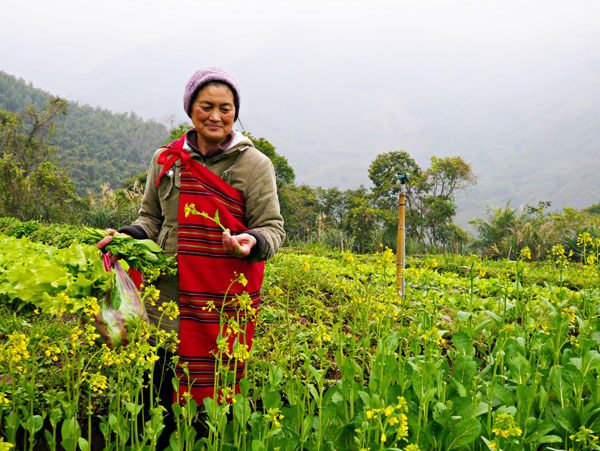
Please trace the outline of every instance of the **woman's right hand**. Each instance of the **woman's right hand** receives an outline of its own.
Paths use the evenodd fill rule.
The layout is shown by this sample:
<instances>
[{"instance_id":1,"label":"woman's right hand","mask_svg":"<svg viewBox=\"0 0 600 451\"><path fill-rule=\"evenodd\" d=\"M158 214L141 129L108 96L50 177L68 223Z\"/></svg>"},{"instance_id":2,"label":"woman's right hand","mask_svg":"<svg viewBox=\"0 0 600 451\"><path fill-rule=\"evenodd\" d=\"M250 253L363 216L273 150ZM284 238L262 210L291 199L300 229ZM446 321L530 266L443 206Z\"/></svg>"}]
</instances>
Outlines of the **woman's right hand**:
<instances>
[{"instance_id":1,"label":"woman's right hand","mask_svg":"<svg viewBox=\"0 0 600 451\"><path fill-rule=\"evenodd\" d=\"M103 238L97 243L97 247L104 252L105 246L109 244L112 240L114 235L120 235L129 236L129 235L115 231L114 229L106 229L107 236ZM107 253L110 259L112 265L117 261L118 257L113 255L109 250Z\"/></svg>"}]
</instances>

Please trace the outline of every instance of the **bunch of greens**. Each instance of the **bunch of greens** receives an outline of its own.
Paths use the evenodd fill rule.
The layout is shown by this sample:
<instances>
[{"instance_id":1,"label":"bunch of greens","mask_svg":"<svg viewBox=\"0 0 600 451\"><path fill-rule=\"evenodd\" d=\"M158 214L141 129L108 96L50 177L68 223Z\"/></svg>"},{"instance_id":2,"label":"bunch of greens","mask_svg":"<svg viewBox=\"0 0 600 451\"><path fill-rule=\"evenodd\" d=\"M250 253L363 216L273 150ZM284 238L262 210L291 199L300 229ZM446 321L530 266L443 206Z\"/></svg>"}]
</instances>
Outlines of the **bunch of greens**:
<instances>
[{"instance_id":1,"label":"bunch of greens","mask_svg":"<svg viewBox=\"0 0 600 451\"><path fill-rule=\"evenodd\" d=\"M0 235L0 299L15 303L21 306L26 302L51 313L69 312L75 313L84 308L91 297L96 297L107 290L110 285L111 275L105 271L96 247L75 242L69 248L59 249L54 247L32 242L24 238L17 238Z\"/></svg>"},{"instance_id":2,"label":"bunch of greens","mask_svg":"<svg viewBox=\"0 0 600 451\"><path fill-rule=\"evenodd\" d=\"M163 251L154 241L147 239L138 240L126 235L114 235L111 242L105 246L105 250L119 256L131 267L142 272L145 278L152 281L158 277L161 272L173 272L176 262L175 257L166 257ZM107 236L106 232L99 229L84 227L84 229L89 238L98 241Z\"/></svg>"}]
</instances>

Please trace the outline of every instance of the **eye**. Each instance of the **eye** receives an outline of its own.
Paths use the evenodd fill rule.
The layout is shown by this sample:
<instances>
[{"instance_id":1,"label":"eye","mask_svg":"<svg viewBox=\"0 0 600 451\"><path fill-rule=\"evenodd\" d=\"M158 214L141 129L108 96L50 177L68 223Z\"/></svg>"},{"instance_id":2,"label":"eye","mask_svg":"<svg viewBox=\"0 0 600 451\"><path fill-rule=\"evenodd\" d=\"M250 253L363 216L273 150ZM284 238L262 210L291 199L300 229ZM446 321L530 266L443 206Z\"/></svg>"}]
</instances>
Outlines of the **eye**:
<instances>
[{"instance_id":1,"label":"eye","mask_svg":"<svg viewBox=\"0 0 600 451\"><path fill-rule=\"evenodd\" d=\"M219 110L223 113L226 114L231 112L231 108L227 107L223 107Z\"/></svg>"}]
</instances>

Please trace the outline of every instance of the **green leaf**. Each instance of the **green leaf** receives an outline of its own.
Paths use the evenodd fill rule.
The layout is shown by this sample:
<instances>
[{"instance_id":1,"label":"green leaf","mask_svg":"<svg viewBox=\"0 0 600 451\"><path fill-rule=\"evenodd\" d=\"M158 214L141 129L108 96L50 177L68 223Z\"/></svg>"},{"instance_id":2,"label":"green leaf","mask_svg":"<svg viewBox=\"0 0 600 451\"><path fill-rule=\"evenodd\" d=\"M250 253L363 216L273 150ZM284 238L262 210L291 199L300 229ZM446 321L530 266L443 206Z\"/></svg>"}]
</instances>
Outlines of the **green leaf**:
<instances>
[{"instance_id":1,"label":"green leaf","mask_svg":"<svg viewBox=\"0 0 600 451\"><path fill-rule=\"evenodd\" d=\"M472 342L468 334L462 331L455 333L452 337L452 341L457 350L460 354L467 355L474 355L474 350L472 346Z\"/></svg>"},{"instance_id":2,"label":"green leaf","mask_svg":"<svg viewBox=\"0 0 600 451\"><path fill-rule=\"evenodd\" d=\"M546 435L544 436L539 438L536 442L537 444L554 443L559 443L563 441L564 440L560 437L555 435Z\"/></svg>"},{"instance_id":3,"label":"green leaf","mask_svg":"<svg viewBox=\"0 0 600 451\"><path fill-rule=\"evenodd\" d=\"M460 397L452 400L452 410L455 415L459 416L464 419L473 417L474 411L473 403L471 398L467 397Z\"/></svg>"},{"instance_id":4,"label":"green leaf","mask_svg":"<svg viewBox=\"0 0 600 451\"><path fill-rule=\"evenodd\" d=\"M317 390L313 384L311 383L308 384L309 391L315 400L316 401L318 402L319 398L319 395Z\"/></svg>"},{"instance_id":5,"label":"green leaf","mask_svg":"<svg viewBox=\"0 0 600 451\"><path fill-rule=\"evenodd\" d=\"M492 320L490 319L486 320L485 320L477 324L477 326L473 329L475 333L479 332L487 326Z\"/></svg>"},{"instance_id":6,"label":"green leaf","mask_svg":"<svg viewBox=\"0 0 600 451\"><path fill-rule=\"evenodd\" d=\"M520 408L524 408L534 399L535 395L536 387L531 385L519 384L516 389L517 399L517 404Z\"/></svg>"},{"instance_id":7,"label":"green leaf","mask_svg":"<svg viewBox=\"0 0 600 451\"><path fill-rule=\"evenodd\" d=\"M447 445L445 449L449 451L455 449L466 446L474 441L480 435L481 425L479 421L473 418L467 418L459 421L452 429L447 440Z\"/></svg>"},{"instance_id":8,"label":"green leaf","mask_svg":"<svg viewBox=\"0 0 600 451\"><path fill-rule=\"evenodd\" d=\"M244 378L240 380L239 385L241 392L245 397L248 395L250 383L247 377L244 377Z\"/></svg>"},{"instance_id":9,"label":"green leaf","mask_svg":"<svg viewBox=\"0 0 600 451\"><path fill-rule=\"evenodd\" d=\"M33 435L40 430L43 426L43 417L39 415L34 415L27 418L26 424L26 428L29 433Z\"/></svg>"},{"instance_id":10,"label":"green leaf","mask_svg":"<svg viewBox=\"0 0 600 451\"><path fill-rule=\"evenodd\" d=\"M81 437L78 440L79 448L80 446L81 451L89 451L90 449L90 445L88 441L85 438Z\"/></svg>"},{"instance_id":11,"label":"green leaf","mask_svg":"<svg viewBox=\"0 0 600 451\"><path fill-rule=\"evenodd\" d=\"M61 429L61 434L62 438L61 445L66 449L73 449L73 445L78 442L78 440L81 435L81 429L77 421L77 417L72 417L63 421Z\"/></svg>"},{"instance_id":12,"label":"green leaf","mask_svg":"<svg viewBox=\"0 0 600 451\"><path fill-rule=\"evenodd\" d=\"M472 382L477 372L477 366L475 362L472 357L465 355L459 355L454 363L454 366L451 379L461 383L464 386L469 386Z\"/></svg>"},{"instance_id":13,"label":"green leaf","mask_svg":"<svg viewBox=\"0 0 600 451\"><path fill-rule=\"evenodd\" d=\"M470 312L459 311L458 313L457 311L457 319L460 321L465 321L472 317L474 315Z\"/></svg>"},{"instance_id":14,"label":"green leaf","mask_svg":"<svg viewBox=\"0 0 600 451\"><path fill-rule=\"evenodd\" d=\"M529 379L531 374L531 370L529 361L521 354L517 354L508 361L508 365L510 370L510 374L512 378L512 380L518 384L525 384Z\"/></svg>"},{"instance_id":15,"label":"green leaf","mask_svg":"<svg viewBox=\"0 0 600 451\"><path fill-rule=\"evenodd\" d=\"M561 406L565 406L568 402L569 398L569 395L572 390L563 377L563 368L559 368L553 372L550 379L552 390L554 394L559 401Z\"/></svg>"},{"instance_id":16,"label":"green leaf","mask_svg":"<svg viewBox=\"0 0 600 451\"><path fill-rule=\"evenodd\" d=\"M475 411L474 416L476 417L480 415L484 414L488 412L488 403L484 402L480 402Z\"/></svg>"},{"instance_id":17,"label":"green leaf","mask_svg":"<svg viewBox=\"0 0 600 451\"><path fill-rule=\"evenodd\" d=\"M159 254L163 252L162 248L159 246L153 241L149 239L143 239L141 240L137 240L137 245L140 246L144 246L152 253L157 253Z\"/></svg>"},{"instance_id":18,"label":"green leaf","mask_svg":"<svg viewBox=\"0 0 600 451\"><path fill-rule=\"evenodd\" d=\"M497 322L500 323L502 323L502 319L496 313L489 311L485 311L485 313Z\"/></svg>"},{"instance_id":19,"label":"green leaf","mask_svg":"<svg viewBox=\"0 0 600 451\"><path fill-rule=\"evenodd\" d=\"M578 430L581 424L579 418L578 414L576 410L573 406L570 406L557 412L555 417L560 426L570 433L575 434Z\"/></svg>"}]
</instances>

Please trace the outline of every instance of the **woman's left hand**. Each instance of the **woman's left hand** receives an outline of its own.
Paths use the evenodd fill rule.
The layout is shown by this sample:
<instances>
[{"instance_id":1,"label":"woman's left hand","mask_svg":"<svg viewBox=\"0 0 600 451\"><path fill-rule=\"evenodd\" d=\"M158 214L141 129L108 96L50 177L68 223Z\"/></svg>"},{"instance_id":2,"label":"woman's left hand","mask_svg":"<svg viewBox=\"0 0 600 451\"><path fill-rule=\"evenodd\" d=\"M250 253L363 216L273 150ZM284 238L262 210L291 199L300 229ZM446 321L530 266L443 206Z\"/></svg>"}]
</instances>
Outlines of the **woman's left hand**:
<instances>
[{"instance_id":1,"label":"woman's left hand","mask_svg":"<svg viewBox=\"0 0 600 451\"><path fill-rule=\"evenodd\" d=\"M247 257L256 243L256 238L250 234L244 233L233 236L228 232L223 232L222 239L223 249L229 254L241 258Z\"/></svg>"}]
</instances>

